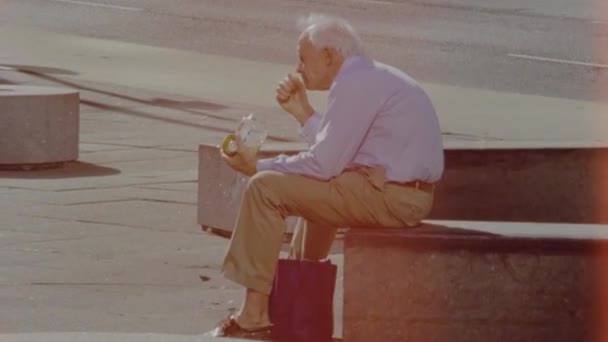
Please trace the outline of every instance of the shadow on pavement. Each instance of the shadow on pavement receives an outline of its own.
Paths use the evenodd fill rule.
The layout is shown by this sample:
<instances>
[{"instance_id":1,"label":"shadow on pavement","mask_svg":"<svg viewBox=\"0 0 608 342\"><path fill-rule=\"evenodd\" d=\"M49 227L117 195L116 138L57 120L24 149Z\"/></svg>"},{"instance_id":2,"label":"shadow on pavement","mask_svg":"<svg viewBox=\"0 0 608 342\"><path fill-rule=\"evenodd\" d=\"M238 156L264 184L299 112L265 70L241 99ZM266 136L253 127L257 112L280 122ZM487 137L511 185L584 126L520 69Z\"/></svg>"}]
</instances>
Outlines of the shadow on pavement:
<instances>
[{"instance_id":1,"label":"shadow on pavement","mask_svg":"<svg viewBox=\"0 0 608 342\"><path fill-rule=\"evenodd\" d=\"M36 74L53 74L74 75L79 74L70 70L51 67L37 66L27 65L5 64L0 64L0 70L4 69L5 70L13 70L13 71Z\"/></svg>"},{"instance_id":2,"label":"shadow on pavement","mask_svg":"<svg viewBox=\"0 0 608 342\"><path fill-rule=\"evenodd\" d=\"M38 168L34 165L31 170L18 170L16 166L8 170L4 170L0 169L0 178L31 179L55 179L66 178L89 177L93 177L106 176L120 174L120 170L112 168L97 165L85 162L76 161L66 163L59 167L53 168Z\"/></svg>"},{"instance_id":3,"label":"shadow on pavement","mask_svg":"<svg viewBox=\"0 0 608 342\"><path fill-rule=\"evenodd\" d=\"M195 110L193 109L214 110L220 110L228 108L227 106L204 101L178 101L160 98L155 98L150 100L146 99L142 99L131 96L85 86L48 75L49 74L61 74L76 75L78 74L67 70L44 67L17 65L0 65L0 68L5 68L68 87L82 91L87 91L117 98L141 104L183 111L191 114L211 117L221 120L233 121L232 119L217 115L204 111Z\"/></svg>"},{"instance_id":4,"label":"shadow on pavement","mask_svg":"<svg viewBox=\"0 0 608 342\"><path fill-rule=\"evenodd\" d=\"M14 82L0 77L0 85L15 85L16 83Z\"/></svg>"},{"instance_id":5,"label":"shadow on pavement","mask_svg":"<svg viewBox=\"0 0 608 342\"><path fill-rule=\"evenodd\" d=\"M229 108L223 105L200 100L192 101L178 101L170 99L160 98L155 98L147 101L148 104L155 106L165 107L175 109L191 109L214 110L221 110ZM222 119L228 119L226 118L222 117Z\"/></svg>"},{"instance_id":6,"label":"shadow on pavement","mask_svg":"<svg viewBox=\"0 0 608 342\"><path fill-rule=\"evenodd\" d=\"M126 108L118 106L110 105L99 102L86 100L81 100L80 103L92 107L105 110L124 114L132 116L155 120L161 121L178 125L212 130L227 133L231 133L234 131L229 129L217 127L209 125L203 125L181 120L169 118L158 115L148 113L138 110Z\"/></svg>"},{"instance_id":7,"label":"shadow on pavement","mask_svg":"<svg viewBox=\"0 0 608 342\"><path fill-rule=\"evenodd\" d=\"M223 105L200 100L190 101L179 101L163 98L143 99L84 86L49 75L46 73L59 73L75 75L76 73L67 70L42 67L19 65L0 65L0 68L6 68L41 79L82 91L87 91L99 94L110 96L145 105L170 109L226 121L235 121L234 119L220 115L209 113L208 110L220 110L230 108ZM190 122L176 119L170 119L160 116L147 113L140 111L89 100L81 99L81 104L87 105L96 108L110 110L128 115L167 122L184 126L196 127L213 130L226 133L233 133L232 129L227 129L206 125L195 124ZM289 142L293 140L269 134L268 139L278 142Z\"/></svg>"},{"instance_id":8,"label":"shadow on pavement","mask_svg":"<svg viewBox=\"0 0 608 342\"><path fill-rule=\"evenodd\" d=\"M177 119L174 119L148 113L138 110L126 108L118 106L110 105L99 102L87 100L81 100L80 103L92 107L105 110L148 119L156 120L183 126L194 127L211 130L218 132L229 133L234 133L233 129L229 129L210 125L203 125ZM291 142L294 140L273 135L268 135L268 139L277 142ZM222 119L232 121L232 119L224 118Z\"/></svg>"}]
</instances>

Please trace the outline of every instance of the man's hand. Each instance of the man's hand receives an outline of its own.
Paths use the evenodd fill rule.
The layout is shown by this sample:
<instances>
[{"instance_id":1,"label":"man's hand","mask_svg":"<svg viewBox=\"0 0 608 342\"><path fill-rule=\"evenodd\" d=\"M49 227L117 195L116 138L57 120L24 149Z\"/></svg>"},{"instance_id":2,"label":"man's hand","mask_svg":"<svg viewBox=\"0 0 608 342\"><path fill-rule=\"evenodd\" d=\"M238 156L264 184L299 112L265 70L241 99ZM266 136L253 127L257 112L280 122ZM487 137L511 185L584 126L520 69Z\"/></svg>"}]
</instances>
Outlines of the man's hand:
<instances>
[{"instance_id":1,"label":"man's hand","mask_svg":"<svg viewBox=\"0 0 608 342\"><path fill-rule=\"evenodd\" d=\"M234 170L243 174L250 176L254 175L257 171L257 149L249 148L244 145L241 138L237 136L235 140L237 147L237 152L234 156L230 157L224 153L222 148L219 149L221 154L222 159Z\"/></svg>"},{"instance_id":2,"label":"man's hand","mask_svg":"<svg viewBox=\"0 0 608 342\"><path fill-rule=\"evenodd\" d=\"M313 114L314 110L308 100L306 90L304 85L298 77L288 73L288 76L278 84L276 91L276 100L283 109L289 113L303 126L307 120Z\"/></svg>"}]
</instances>

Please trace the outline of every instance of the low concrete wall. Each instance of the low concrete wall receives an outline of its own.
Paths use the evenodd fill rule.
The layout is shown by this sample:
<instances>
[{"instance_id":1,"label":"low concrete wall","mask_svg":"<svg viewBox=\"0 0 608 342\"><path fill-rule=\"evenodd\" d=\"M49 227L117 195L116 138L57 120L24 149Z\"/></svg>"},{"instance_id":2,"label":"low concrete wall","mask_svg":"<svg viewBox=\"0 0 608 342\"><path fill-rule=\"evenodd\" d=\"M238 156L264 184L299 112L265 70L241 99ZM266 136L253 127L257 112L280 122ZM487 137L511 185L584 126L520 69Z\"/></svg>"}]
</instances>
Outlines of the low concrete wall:
<instances>
[{"instance_id":1,"label":"low concrete wall","mask_svg":"<svg viewBox=\"0 0 608 342\"><path fill-rule=\"evenodd\" d=\"M77 160L79 151L79 93L74 90L58 88L26 86L14 86L0 86L0 168L30 168L61 165L62 162Z\"/></svg>"},{"instance_id":2,"label":"low concrete wall","mask_svg":"<svg viewBox=\"0 0 608 342\"><path fill-rule=\"evenodd\" d=\"M344 340L349 342L378 341L388 342L421 341L603 341L608 335L603 335L608 303L605 293L608 277L608 241L546 238L517 238L438 227L423 227L409 230L351 230L346 233L344 245Z\"/></svg>"},{"instance_id":3,"label":"low concrete wall","mask_svg":"<svg viewBox=\"0 0 608 342\"><path fill-rule=\"evenodd\" d=\"M608 223L608 148L548 148L546 149L450 149L446 150L446 166L444 176L436 190L436 199L430 218L435 219L495 221L594 223Z\"/></svg>"},{"instance_id":4,"label":"low concrete wall","mask_svg":"<svg viewBox=\"0 0 608 342\"><path fill-rule=\"evenodd\" d=\"M595 223L608 223L608 149L595 148L581 149L552 148L548 149L445 149L446 167L443 179L436 189L434 206L429 218L447 220ZM199 150L199 194L198 221L200 225L231 231L236 217L246 179L237 177L236 173L223 163L215 146L200 145ZM269 156L285 152L291 155L298 152L306 146L299 143L266 144L263 152Z\"/></svg>"}]
</instances>

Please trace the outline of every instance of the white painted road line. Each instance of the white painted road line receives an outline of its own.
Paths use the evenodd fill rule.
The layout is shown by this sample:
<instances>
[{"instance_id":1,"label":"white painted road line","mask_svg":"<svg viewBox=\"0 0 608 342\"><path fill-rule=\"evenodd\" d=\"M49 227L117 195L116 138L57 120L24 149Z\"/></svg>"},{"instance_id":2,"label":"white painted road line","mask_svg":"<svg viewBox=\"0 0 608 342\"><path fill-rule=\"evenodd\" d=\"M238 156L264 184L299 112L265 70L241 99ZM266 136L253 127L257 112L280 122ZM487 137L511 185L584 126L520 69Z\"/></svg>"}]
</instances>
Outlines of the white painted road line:
<instances>
[{"instance_id":1,"label":"white painted road line","mask_svg":"<svg viewBox=\"0 0 608 342\"><path fill-rule=\"evenodd\" d=\"M567 60L558 59L535 56L516 54L508 54L508 56L518 58L534 60L541 61L558 63L585 66L599 68L604 68L608 69L608 65L604 64L600 64L584 62Z\"/></svg>"},{"instance_id":2,"label":"white painted road line","mask_svg":"<svg viewBox=\"0 0 608 342\"><path fill-rule=\"evenodd\" d=\"M373 0L349 0L350 2L355 3L371 5L397 5L397 3L391 1Z\"/></svg>"},{"instance_id":3,"label":"white painted road line","mask_svg":"<svg viewBox=\"0 0 608 342\"><path fill-rule=\"evenodd\" d=\"M97 7L115 9L133 11L143 11L143 9L141 8L129 7L114 5L97 3L73 0L50 0L52 1L66 3L81 5L85 5Z\"/></svg>"}]
</instances>

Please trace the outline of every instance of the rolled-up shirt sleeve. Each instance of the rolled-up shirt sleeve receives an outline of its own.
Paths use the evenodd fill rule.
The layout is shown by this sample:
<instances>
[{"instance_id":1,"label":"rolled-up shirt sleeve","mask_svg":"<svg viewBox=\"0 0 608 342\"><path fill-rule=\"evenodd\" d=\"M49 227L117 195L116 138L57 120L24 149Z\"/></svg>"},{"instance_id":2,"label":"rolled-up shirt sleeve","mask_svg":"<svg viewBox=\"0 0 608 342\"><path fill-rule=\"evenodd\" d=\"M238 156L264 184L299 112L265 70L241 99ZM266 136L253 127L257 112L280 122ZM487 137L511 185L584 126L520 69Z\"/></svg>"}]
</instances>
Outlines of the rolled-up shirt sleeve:
<instances>
[{"instance_id":1,"label":"rolled-up shirt sleeve","mask_svg":"<svg viewBox=\"0 0 608 342\"><path fill-rule=\"evenodd\" d=\"M282 155L272 158L259 160L257 164L258 171L271 170L287 173L298 174L322 180L328 180L340 174L353 159L366 136L371 125L376 116L379 102L371 93L369 87L363 82L348 82L344 80L334 83L330 91L327 110L324 116L317 115L319 122L314 142L308 150L292 156ZM303 130L311 129L316 122L312 121L310 127L303 126Z\"/></svg>"}]
</instances>

